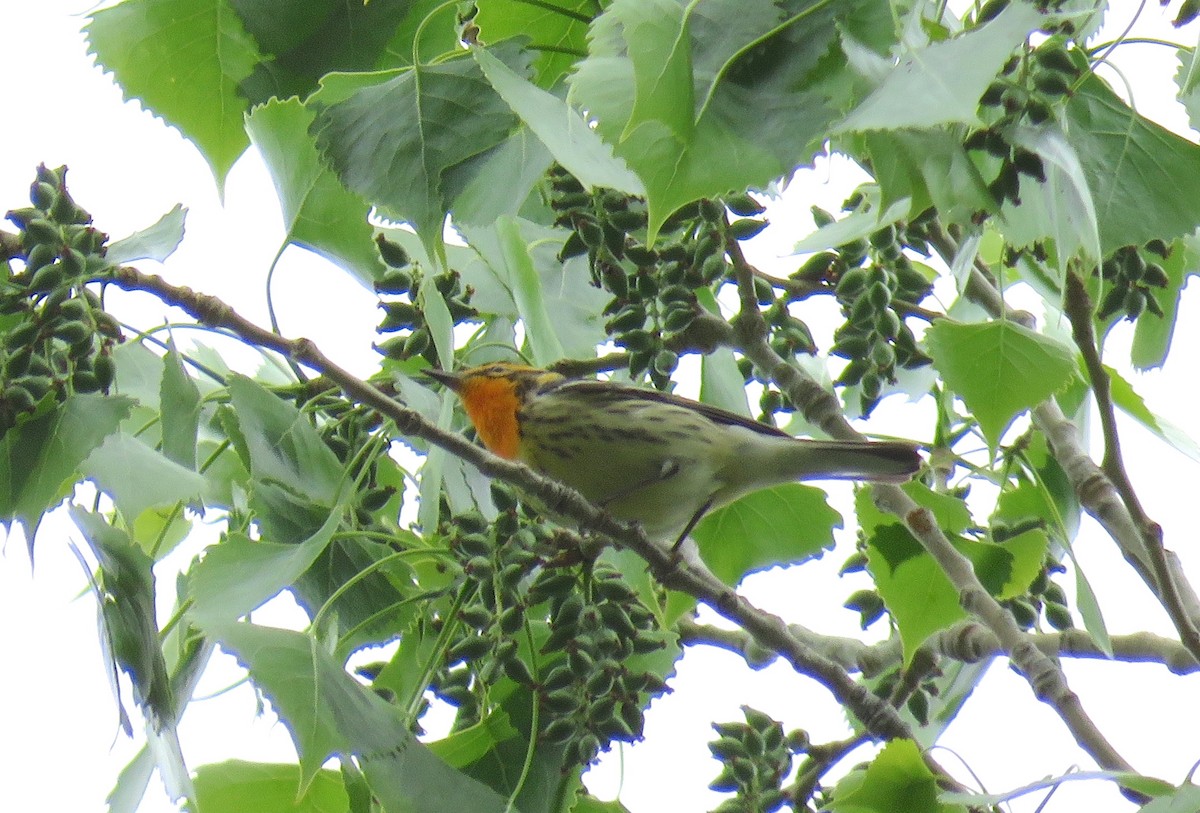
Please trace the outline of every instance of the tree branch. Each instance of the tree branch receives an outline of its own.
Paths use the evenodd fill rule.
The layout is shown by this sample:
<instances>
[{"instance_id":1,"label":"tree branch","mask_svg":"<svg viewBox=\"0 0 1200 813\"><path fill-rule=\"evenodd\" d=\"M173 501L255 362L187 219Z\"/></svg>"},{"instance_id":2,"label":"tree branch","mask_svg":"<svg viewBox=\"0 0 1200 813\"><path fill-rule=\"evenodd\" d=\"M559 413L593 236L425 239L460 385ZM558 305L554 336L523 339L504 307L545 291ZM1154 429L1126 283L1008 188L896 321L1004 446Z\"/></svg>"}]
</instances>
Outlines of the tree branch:
<instances>
[{"instance_id":1,"label":"tree branch","mask_svg":"<svg viewBox=\"0 0 1200 813\"><path fill-rule=\"evenodd\" d=\"M877 484L873 487L877 505L901 519L954 585L964 609L977 617L995 634L1014 665L1027 679L1035 695L1055 709L1080 746L1106 770L1129 771L1133 770L1085 712L1077 695L1070 689L1063 671L1028 639L1014 619L982 586L969 559L959 552L940 529L930 511L918 505L896 485ZM773 350L766 340L766 327L753 294L753 272L735 241L729 241L728 251L734 266L742 307L734 322L741 351L761 370L777 382L804 414L835 438L862 439L837 408L837 398L826 391L796 366L788 363Z\"/></svg>"},{"instance_id":2,"label":"tree branch","mask_svg":"<svg viewBox=\"0 0 1200 813\"><path fill-rule=\"evenodd\" d=\"M840 665L820 654L792 635L783 620L750 604L698 563L684 562L664 548L651 544L638 526L619 522L587 501L581 494L518 463L499 458L457 433L446 432L386 395L379 389L338 366L307 339L287 339L254 324L215 297L170 284L158 276L143 273L131 267L121 267L111 281L123 289L149 292L209 326L227 329L252 344L271 349L318 372L353 399L372 408L393 421L401 433L419 437L467 461L489 477L501 479L537 497L553 513L574 519L581 527L606 537L618 546L632 550L646 561L652 574L665 586L686 592L743 628L760 645L779 653L793 668L824 685L840 704L850 710L873 736L882 739L911 738L912 732L891 707L856 682Z\"/></svg>"}]
</instances>

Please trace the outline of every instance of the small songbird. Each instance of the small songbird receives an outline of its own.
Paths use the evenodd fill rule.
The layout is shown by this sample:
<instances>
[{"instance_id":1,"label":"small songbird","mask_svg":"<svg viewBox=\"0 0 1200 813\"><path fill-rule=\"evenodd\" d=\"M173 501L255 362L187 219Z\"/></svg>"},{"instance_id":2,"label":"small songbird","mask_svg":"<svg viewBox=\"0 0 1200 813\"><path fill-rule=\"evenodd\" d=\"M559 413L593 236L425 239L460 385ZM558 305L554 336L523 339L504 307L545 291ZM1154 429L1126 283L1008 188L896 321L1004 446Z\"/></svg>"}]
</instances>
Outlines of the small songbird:
<instances>
[{"instance_id":1,"label":"small songbird","mask_svg":"<svg viewBox=\"0 0 1200 813\"><path fill-rule=\"evenodd\" d=\"M567 379L559 373L497 361L455 373L430 369L425 374L456 392L485 447L498 456L521 461L542 474L566 484L619 520L639 522L650 540L680 544L706 512L756 490L788 482L815 479L853 479L898 483L910 479L923 463L914 446L903 442L834 441L797 439L772 426L672 394L605 381Z\"/></svg>"}]
</instances>

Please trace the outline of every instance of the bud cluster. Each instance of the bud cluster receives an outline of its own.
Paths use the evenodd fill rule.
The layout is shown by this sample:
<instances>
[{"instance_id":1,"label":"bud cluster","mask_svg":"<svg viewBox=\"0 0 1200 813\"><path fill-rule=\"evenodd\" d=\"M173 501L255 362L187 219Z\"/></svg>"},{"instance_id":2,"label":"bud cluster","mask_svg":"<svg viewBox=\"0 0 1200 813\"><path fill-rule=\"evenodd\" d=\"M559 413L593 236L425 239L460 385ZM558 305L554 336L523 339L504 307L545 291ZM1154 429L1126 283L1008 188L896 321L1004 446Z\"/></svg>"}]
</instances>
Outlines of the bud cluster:
<instances>
[{"instance_id":1,"label":"bud cluster","mask_svg":"<svg viewBox=\"0 0 1200 813\"><path fill-rule=\"evenodd\" d=\"M6 262L7 273L0 281L0 332L4 333L0 376L0 434L15 425L22 416L33 412L44 399L60 401L72 393L107 391L115 376L115 366L110 354L113 345L123 338L118 322L103 310L100 298L85 285L110 273L114 265L105 258L106 235L91 226L91 216L74 202L66 187L66 167L51 170L40 165L30 191L31 206L7 212L7 219L20 229L20 252L16 257L24 262L24 270L14 274Z\"/></svg>"},{"instance_id":2,"label":"bud cluster","mask_svg":"<svg viewBox=\"0 0 1200 813\"><path fill-rule=\"evenodd\" d=\"M1170 283L1167 273L1157 260L1165 260L1171 251L1162 240L1154 239L1141 248L1132 244L1115 249L1103 262L1097 271L1102 278L1106 286L1111 285L1101 300L1096 315L1099 320L1103 321L1120 314L1130 321L1135 321L1146 309L1158 317L1164 316L1162 308L1150 288L1165 289Z\"/></svg>"},{"instance_id":3,"label":"bud cluster","mask_svg":"<svg viewBox=\"0 0 1200 813\"><path fill-rule=\"evenodd\" d=\"M636 378L646 374L657 387L666 389L679 358L670 343L690 326L699 310L695 289L723 280L730 271L725 255L726 240L747 239L762 230L767 222L757 218L765 209L749 195L735 195L723 200L701 200L681 208L664 223L653 248L646 244L647 213L645 200L610 190L588 191L562 167L556 166L548 173L549 204L558 215L554 224L572 229L560 253L559 260L586 255L594 284L613 294L605 310L606 330L616 344L628 350L630 374ZM728 211L740 217L727 225Z\"/></svg>"},{"instance_id":4,"label":"bud cluster","mask_svg":"<svg viewBox=\"0 0 1200 813\"><path fill-rule=\"evenodd\" d=\"M402 246L390 240L384 234L377 234L376 241L381 257L389 269L374 285L377 294L390 298L379 302L384 315L376 331L380 333L400 333L372 346L387 358L402 360L421 356L433 366L439 365L429 326L419 298L421 284L432 284L445 302L451 318L455 324L474 319L479 313L469 304L474 290L469 286L463 288L460 274L452 269L431 277L423 274L419 266L413 262Z\"/></svg>"},{"instance_id":5,"label":"bud cluster","mask_svg":"<svg viewBox=\"0 0 1200 813\"><path fill-rule=\"evenodd\" d=\"M450 646L433 688L436 695L459 708L457 727L479 721L489 687L504 678L532 691L539 705L540 738L565 748L564 765L587 764L613 741L632 742L642 736L643 709L650 697L668 690L660 675L635 667L637 655L653 652L664 646L655 618L615 569L600 562L557 567L550 526L525 521L504 489L493 490L504 509L491 524L476 513L455 517L450 546L472 591L457 615L467 632ZM535 642L537 652L528 651L529 641Z\"/></svg>"},{"instance_id":6,"label":"bud cluster","mask_svg":"<svg viewBox=\"0 0 1200 813\"><path fill-rule=\"evenodd\" d=\"M799 729L785 735L782 724L764 713L749 706L742 705L745 722L713 723L719 738L709 743L710 752L722 763L721 773L709 785L714 791L736 794L715 808L715 813L767 813L780 809L790 801L781 786L790 771L794 754L802 753L808 747L808 735Z\"/></svg>"}]
</instances>

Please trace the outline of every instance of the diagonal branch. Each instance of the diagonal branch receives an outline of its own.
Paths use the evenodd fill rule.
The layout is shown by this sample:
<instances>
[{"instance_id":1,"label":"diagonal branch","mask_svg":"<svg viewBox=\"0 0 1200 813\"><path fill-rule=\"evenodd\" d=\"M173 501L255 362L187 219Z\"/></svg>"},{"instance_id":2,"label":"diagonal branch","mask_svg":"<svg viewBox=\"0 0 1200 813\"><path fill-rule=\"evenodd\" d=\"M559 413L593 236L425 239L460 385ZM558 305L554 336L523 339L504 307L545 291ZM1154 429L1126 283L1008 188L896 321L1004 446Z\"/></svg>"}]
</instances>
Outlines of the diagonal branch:
<instances>
[{"instance_id":1,"label":"diagonal branch","mask_svg":"<svg viewBox=\"0 0 1200 813\"><path fill-rule=\"evenodd\" d=\"M423 439L469 462L484 474L509 483L537 497L552 513L573 518L581 527L600 534L645 559L652 574L667 587L686 592L740 626L762 646L779 653L796 670L818 681L865 726L872 736L881 739L911 738L912 732L892 707L855 681L844 668L795 637L781 618L754 607L699 563L681 560L665 549L650 543L638 527L619 522L587 501L579 493L520 464L500 458L456 433L446 432L326 357L310 339L286 339L247 320L215 297L170 284L158 276L143 273L131 267L120 267L111 280L121 288L148 292L210 326L227 329L248 343L272 350L314 370L344 391L347 395L392 420L400 432Z\"/></svg>"}]
</instances>

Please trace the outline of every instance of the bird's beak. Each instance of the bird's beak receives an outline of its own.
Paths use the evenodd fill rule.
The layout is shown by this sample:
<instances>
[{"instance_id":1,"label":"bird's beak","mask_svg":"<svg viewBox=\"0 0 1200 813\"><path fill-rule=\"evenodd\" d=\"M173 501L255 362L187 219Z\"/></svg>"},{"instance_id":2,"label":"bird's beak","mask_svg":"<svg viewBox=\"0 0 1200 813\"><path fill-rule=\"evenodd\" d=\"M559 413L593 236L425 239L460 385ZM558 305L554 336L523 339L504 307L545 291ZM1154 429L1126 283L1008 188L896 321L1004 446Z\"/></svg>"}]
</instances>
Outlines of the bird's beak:
<instances>
[{"instance_id":1,"label":"bird's beak","mask_svg":"<svg viewBox=\"0 0 1200 813\"><path fill-rule=\"evenodd\" d=\"M461 384L461 378L459 374L434 368L429 368L422 372L424 376L442 384L452 391L458 392Z\"/></svg>"}]
</instances>

